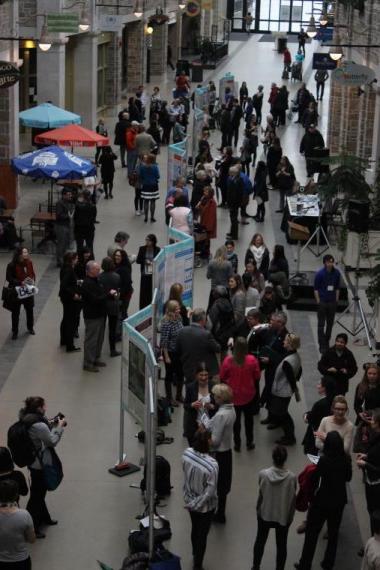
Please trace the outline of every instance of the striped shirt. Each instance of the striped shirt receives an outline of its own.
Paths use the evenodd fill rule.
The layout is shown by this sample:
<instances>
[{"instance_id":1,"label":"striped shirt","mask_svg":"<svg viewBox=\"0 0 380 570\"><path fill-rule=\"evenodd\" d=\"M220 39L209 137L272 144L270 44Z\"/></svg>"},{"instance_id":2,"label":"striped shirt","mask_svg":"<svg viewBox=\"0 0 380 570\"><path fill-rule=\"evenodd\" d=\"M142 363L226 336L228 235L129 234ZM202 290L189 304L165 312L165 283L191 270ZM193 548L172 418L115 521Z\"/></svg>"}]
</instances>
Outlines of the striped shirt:
<instances>
[{"instance_id":1,"label":"striped shirt","mask_svg":"<svg viewBox=\"0 0 380 570\"><path fill-rule=\"evenodd\" d=\"M203 513L215 510L217 506L217 493L218 465L215 459L208 455L200 453L191 448L187 448L183 453L182 460L184 475L184 487L183 487L185 506L189 510Z\"/></svg>"},{"instance_id":2,"label":"striped shirt","mask_svg":"<svg viewBox=\"0 0 380 570\"><path fill-rule=\"evenodd\" d=\"M175 352L176 340L179 332L183 327L182 320L180 316L176 319L172 320L165 318L161 321L160 344L161 349L165 349L169 352Z\"/></svg>"}]
</instances>

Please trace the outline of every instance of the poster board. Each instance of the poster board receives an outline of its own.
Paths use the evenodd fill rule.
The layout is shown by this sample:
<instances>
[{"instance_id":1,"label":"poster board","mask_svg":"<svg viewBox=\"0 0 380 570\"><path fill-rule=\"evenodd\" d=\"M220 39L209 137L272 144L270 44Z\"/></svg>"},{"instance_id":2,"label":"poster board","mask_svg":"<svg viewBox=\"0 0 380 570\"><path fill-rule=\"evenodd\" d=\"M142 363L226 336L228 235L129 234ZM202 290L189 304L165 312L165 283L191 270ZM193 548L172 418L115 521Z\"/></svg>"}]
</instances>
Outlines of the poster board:
<instances>
[{"instance_id":1,"label":"poster board","mask_svg":"<svg viewBox=\"0 0 380 570\"><path fill-rule=\"evenodd\" d=\"M194 253L194 242L193 237L186 234L173 228L169 227L168 232L168 241L175 242L163 247L153 262L153 285L156 292L156 302L155 307L156 315L155 319L157 323L163 315L163 306L169 295L171 284L178 282L182 284L184 289L183 298L183 303L188 307L192 307L193 301Z\"/></svg>"},{"instance_id":2,"label":"poster board","mask_svg":"<svg viewBox=\"0 0 380 570\"><path fill-rule=\"evenodd\" d=\"M148 341L132 326L128 324L126 319L123 323L123 344L122 367L122 400L121 405L123 412L128 411L142 427L145 423L145 393L146 389L145 382L146 355L148 352Z\"/></svg>"},{"instance_id":3,"label":"poster board","mask_svg":"<svg viewBox=\"0 0 380 570\"><path fill-rule=\"evenodd\" d=\"M169 145L168 150L168 157L167 180L167 184L168 188L172 187L176 179L180 176L185 176L187 167L188 155L188 138L186 137L183 141L173 144Z\"/></svg>"},{"instance_id":4,"label":"poster board","mask_svg":"<svg viewBox=\"0 0 380 570\"><path fill-rule=\"evenodd\" d=\"M206 123L204 119L204 111L195 107L193 117L193 128L192 149L192 153L193 165L194 165L196 157L198 153L198 143L201 137L203 127Z\"/></svg>"},{"instance_id":5,"label":"poster board","mask_svg":"<svg viewBox=\"0 0 380 570\"><path fill-rule=\"evenodd\" d=\"M228 72L219 80L219 100L220 104L225 104L225 93L226 87L230 88L233 95L238 98L239 96L239 85L235 78L232 74Z\"/></svg>"},{"instance_id":6,"label":"poster board","mask_svg":"<svg viewBox=\"0 0 380 570\"><path fill-rule=\"evenodd\" d=\"M194 101L195 107L206 112L208 111L209 99L209 91L207 87L199 87L195 89L194 94Z\"/></svg>"}]
</instances>

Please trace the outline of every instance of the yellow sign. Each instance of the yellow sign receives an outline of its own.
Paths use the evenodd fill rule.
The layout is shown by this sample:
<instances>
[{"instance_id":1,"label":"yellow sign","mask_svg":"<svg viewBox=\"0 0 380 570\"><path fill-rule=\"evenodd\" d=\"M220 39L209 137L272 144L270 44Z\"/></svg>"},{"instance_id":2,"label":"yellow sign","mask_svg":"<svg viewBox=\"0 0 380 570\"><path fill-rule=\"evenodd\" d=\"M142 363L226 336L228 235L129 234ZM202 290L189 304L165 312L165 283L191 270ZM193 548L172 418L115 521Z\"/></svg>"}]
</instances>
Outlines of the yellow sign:
<instances>
[{"instance_id":1,"label":"yellow sign","mask_svg":"<svg viewBox=\"0 0 380 570\"><path fill-rule=\"evenodd\" d=\"M212 8L212 0L201 0L202 9L206 11L210 11Z\"/></svg>"}]
</instances>

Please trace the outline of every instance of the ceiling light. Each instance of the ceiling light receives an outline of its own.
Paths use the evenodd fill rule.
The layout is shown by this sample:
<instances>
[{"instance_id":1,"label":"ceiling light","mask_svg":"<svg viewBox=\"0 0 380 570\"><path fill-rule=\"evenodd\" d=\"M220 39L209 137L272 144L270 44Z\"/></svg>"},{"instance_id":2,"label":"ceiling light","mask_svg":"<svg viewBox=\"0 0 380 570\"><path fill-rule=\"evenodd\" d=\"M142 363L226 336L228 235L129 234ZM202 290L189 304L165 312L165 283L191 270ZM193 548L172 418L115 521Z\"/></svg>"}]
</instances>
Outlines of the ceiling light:
<instances>
[{"instance_id":1,"label":"ceiling light","mask_svg":"<svg viewBox=\"0 0 380 570\"><path fill-rule=\"evenodd\" d=\"M339 61L343 56L344 55L342 47L338 45L339 46L331 46L329 50L329 57L335 61Z\"/></svg>"},{"instance_id":2,"label":"ceiling light","mask_svg":"<svg viewBox=\"0 0 380 570\"><path fill-rule=\"evenodd\" d=\"M137 18L141 18L143 14L143 13L139 6L139 2L140 1L136 0L134 12L134 14Z\"/></svg>"},{"instance_id":3,"label":"ceiling light","mask_svg":"<svg viewBox=\"0 0 380 570\"><path fill-rule=\"evenodd\" d=\"M186 6L187 5L183 2L180 2L178 5L179 9L183 10Z\"/></svg>"},{"instance_id":4,"label":"ceiling light","mask_svg":"<svg viewBox=\"0 0 380 570\"><path fill-rule=\"evenodd\" d=\"M38 45L41 50L45 52L49 50L51 48L53 41L50 36L49 36L47 27L46 22L42 25L41 34L38 44Z\"/></svg>"},{"instance_id":5,"label":"ceiling light","mask_svg":"<svg viewBox=\"0 0 380 570\"><path fill-rule=\"evenodd\" d=\"M90 27L90 23L88 15L88 13L86 5L82 8L82 9L79 22L79 29L84 32L88 31Z\"/></svg>"}]
</instances>

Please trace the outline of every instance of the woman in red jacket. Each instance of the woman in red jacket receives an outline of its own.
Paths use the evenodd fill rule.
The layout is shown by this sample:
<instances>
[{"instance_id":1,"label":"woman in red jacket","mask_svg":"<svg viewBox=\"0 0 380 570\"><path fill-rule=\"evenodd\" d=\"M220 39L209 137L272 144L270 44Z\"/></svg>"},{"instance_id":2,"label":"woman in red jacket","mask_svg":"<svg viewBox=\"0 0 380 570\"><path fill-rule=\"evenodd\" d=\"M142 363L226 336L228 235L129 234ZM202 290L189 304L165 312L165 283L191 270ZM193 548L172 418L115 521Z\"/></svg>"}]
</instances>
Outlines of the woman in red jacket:
<instances>
[{"instance_id":1,"label":"woman in red jacket","mask_svg":"<svg viewBox=\"0 0 380 570\"><path fill-rule=\"evenodd\" d=\"M29 252L27 248L17 248L11 261L8 265L6 271L6 278L11 288L31 286L35 284L36 278L32 262L29 256ZM21 299L15 294L12 311L12 340L17 339L18 335L19 318L21 305L23 305L26 313L27 323L27 328L30 334L34 335L34 315L33 311L34 303L34 294L29 295L25 290L25 297Z\"/></svg>"},{"instance_id":2,"label":"woman in red jacket","mask_svg":"<svg viewBox=\"0 0 380 570\"><path fill-rule=\"evenodd\" d=\"M241 439L240 435L241 423L241 414L244 413L247 450L255 449L253 427L254 429L254 399L257 391L261 373L258 361L253 355L248 354L248 349L247 340L243 337L237 337L234 344L233 355L225 357L220 370L220 377L221 381L227 383L231 388L233 392L233 402L236 413L236 420L234 424L234 449L239 452L241 448Z\"/></svg>"}]
</instances>

